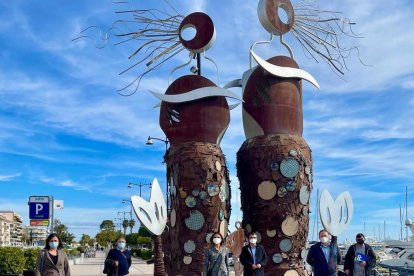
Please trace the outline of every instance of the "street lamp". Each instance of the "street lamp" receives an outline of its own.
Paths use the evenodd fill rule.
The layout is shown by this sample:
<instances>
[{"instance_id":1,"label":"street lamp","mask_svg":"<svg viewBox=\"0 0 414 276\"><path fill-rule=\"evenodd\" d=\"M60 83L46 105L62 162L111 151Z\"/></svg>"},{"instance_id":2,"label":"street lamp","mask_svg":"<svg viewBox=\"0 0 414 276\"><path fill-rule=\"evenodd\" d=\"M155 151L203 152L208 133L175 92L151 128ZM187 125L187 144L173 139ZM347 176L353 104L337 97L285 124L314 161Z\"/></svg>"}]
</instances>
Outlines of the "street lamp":
<instances>
[{"instance_id":1,"label":"street lamp","mask_svg":"<svg viewBox=\"0 0 414 276\"><path fill-rule=\"evenodd\" d=\"M164 159L163 163L167 162L166 161L166 156L165 156L168 149L168 147L169 141L167 137L164 139L148 136L148 138L146 144L147 145L153 145L153 141L151 140L157 140L165 143L165 148ZM168 213L169 207L169 188L168 181L166 178L166 195L167 211Z\"/></svg>"},{"instance_id":2,"label":"street lamp","mask_svg":"<svg viewBox=\"0 0 414 276\"><path fill-rule=\"evenodd\" d=\"M114 218L115 224L115 228L117 224L118 226L119 224L119 230L121 233L121 223L122 219L120 218ZM115 222L118 220L119 220L119 222Z\"/></svg>"},{"instance_id":3,"label":"street lamp","mask_svg":"<svg viewBox=\"0 0 414 276\"><path fill-rule=\"evenodd\" d=\"M149 186L151 189L151 183L135 183L129 182L128 184L128 188L132 188L133 184L135 186L139 186L139 195L141 198L141 190L142 186Z\"/></svg>"}]
</instances>

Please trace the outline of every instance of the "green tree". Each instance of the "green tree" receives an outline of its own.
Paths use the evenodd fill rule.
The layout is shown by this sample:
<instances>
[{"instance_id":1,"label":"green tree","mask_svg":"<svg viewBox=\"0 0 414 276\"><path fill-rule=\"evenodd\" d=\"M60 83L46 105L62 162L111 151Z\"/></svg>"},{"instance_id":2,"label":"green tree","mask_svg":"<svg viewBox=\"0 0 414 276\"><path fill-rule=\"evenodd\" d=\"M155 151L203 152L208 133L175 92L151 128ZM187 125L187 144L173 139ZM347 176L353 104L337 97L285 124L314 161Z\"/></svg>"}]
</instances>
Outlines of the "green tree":
<instances>
[{"instance_id":1,"label":"green tree","mask_svg":"<svg viewBox=\"0 0 414 276\"><path fill-rule=\"evenodd\" d=\"M120 236L120 232L110 229L106 229L102 230L98 233L97 234L95 238L97 242L101 245L110 245L110 244L115 242L118 237Z\"/></svg>"},{"instance_id":2,"label":"green tree","mask_svg":"<svg viewBox=\"0 0 414 276\"><path fill-rule=\"evenodd\" d=\"M63 243L67 244L71 244L74 241L75 237L72 233L69 232L68 228L57 219L55 219L54 222L53 232L57 234L60 238L62 242Z\"/></svg>"},{"instance_id":3,"label":"green tree","mask_svg":"<svg viewBox=\"0 0 414 276\"><path fill-rule=\"evenodd\" d=\"M130 234L132 234L132 230L135 225L135 220L131 219L132 220L129 220Z\"/></svg>"},{"instance_id":4,"label":"green tree","mask_svg":"<svg viewBox=\"0 0 414 276\"><path fill-rule=\"evenodd\" d=\"M85 244L92 245L90 244L92 239L89 235L85 234L82 234L82 236L79 242L82 246L83 246L87 245ZM93 242L92 243L93 245Z\"/></svg>"},{"instance_id":5,"label":"green tree","mask_svg":"<svg viewBox=\"0 0 414 276\"><path fill-rule=\"evenodd\" d=\"M149 237L138 237L137 242L138 245L151 245L152 241L153 240Z\"/></svg>"},{"instance_id":6,"label":"green tree","mask_svg":"<svg viewBox=\"0 0 414 276\"><path fill-rule=\"evenodd\" d=\"M125 236L126 242L131 245L137 245L138 237L139 239L139 234L137 233L131 233L133 234L129 234Z\"/></svg>"},{"instance_id":7,"label":"green tree","mask_svg":"<svg viewBox=\"0 0 414 276\"><path fill-rule=\"evenodd\" d=\"M113 221L111 220L103 220L100 226L101 231L102 230L106 230L108 229L112 230L115 230L115 226Z\"/></svg>"},{"instance_id":8,"label":"green tree","mask_svg":"<svg viewBox=\"0 0 414 276\"><path fill-rule=\"evenodd\" d=\"M125 219L124 219L122 223L122 226L124 230L123 234L124 232L124 236L126 234L126 230L129 226L129 220Z\"/></svg>"},{"instance_id":9,"label":"green tree","mask_svg":"<svg viewBox=\"0 0 414 276\"><path fill-rule=\"evenodd\" d=\"M152 235L145 227L141 226L138 231L139 236L144 237L151 237Z\"/></svg>"}]
</instances>

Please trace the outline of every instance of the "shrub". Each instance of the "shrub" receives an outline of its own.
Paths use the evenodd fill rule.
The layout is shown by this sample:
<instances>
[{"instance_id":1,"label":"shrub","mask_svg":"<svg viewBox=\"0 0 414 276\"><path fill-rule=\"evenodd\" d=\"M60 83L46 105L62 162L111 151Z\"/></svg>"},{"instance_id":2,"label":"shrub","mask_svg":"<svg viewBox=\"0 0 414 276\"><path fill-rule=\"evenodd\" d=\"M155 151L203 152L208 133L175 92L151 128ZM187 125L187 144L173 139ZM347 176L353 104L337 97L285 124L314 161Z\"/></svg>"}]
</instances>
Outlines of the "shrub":
<instances>
[{"instance_id":1,"label":"shrub","mask_svg":"<svg viewBox=\"0 0 414 276\"><path fill-rule=\"evenodd\" d=\"M25 269L28 270L35 270L37 258L41 249L39 248L31 248L23 250L24 258L25 256Z\"/></svg>"},{"instance_id":2,"label":"shrub","mask_svg":"<svg viewBox=\"0 0 414 276\"><path fill-rule=\"evenodd\" d=\"M0 247L0 275L15 274L21 274L23 271L25 267L25 257L22 249L14 247Z\"/></svg>"},{"instance_id":3,"label":"shrub","mask_svg":"<svg viewBox=\"0 0 414 276\"><path fill-rule=\"evenodd\" d=\"M151 259L153 254L152 250L143 250L141 253L141 257L143 260L147 260Z\"/></svg>"}]
</instances>

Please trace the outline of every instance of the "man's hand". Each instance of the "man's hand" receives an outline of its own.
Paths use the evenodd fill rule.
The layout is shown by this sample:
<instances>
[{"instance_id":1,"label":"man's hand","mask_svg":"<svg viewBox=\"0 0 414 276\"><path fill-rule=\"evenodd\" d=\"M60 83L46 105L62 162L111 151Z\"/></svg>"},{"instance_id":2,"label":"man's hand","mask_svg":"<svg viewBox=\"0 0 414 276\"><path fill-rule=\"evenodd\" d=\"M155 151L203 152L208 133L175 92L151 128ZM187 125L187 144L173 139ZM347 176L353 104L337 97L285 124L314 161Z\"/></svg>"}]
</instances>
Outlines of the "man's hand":
<instances>
[{"instance_id":1,"label":"man's hand","mask_svg":"<svg viewBox=\"0 0 414 276\"><path fill-rule=\"evenodd\" d=\"M115 260L114 262L113 260L113 266L118 266L119 264L119 262Z\"/></svg>"},{"instance_id":2,"label":"man's hand","mask_svg":"<svg viewBox=\"0 0 414 276\"><path fill-rule=\"evenodd\" d=\"M253 271L254 270L258 267L254 264L252 266Z\"/></svg>"},{"instance_id":3,"label":"man's hand","mask_svg":"<svg viewBox=\"0 0 414 276\"><path fill-rule=\"evenodd\" d=\"M257 264L256 266L258 270L259 269L261 268L261 264Z\"/></svg>"},{"instance_id":4,"label":"man's hand","mask_svg":"<svg viewBox=\"0 0 414 276\"><path fill-rule=\"evenodd\" d=\"M359 264L364 267L367 265L366 261L363 261Z\"/></svg>"},{"instance_id":5,"label":"man's hand","mask_svg":"<svg viewBox=\"0 0 414 276\"><path fill-rule=\"evenodd\" d=\"M350 270L346 269L345 272L346 275L350 275Z\"/></svg>"}]
</instances>

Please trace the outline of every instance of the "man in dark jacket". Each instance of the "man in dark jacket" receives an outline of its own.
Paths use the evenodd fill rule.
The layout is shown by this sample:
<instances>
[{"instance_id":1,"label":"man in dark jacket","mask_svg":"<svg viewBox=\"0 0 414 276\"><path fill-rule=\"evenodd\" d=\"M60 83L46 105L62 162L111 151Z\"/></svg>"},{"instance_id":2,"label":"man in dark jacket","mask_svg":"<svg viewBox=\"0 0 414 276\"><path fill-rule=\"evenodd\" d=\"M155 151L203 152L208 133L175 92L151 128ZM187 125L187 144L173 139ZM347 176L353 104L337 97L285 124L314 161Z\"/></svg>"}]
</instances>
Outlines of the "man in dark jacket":
<instances>
[{"instance_id":1,"label":"man in dark jacket","mask_svg":"<svg viewBox=\"0 0 414 276\"><path fill-rule=\"evenodd\" d=\"M339 264L341 260L341 256L337 244L331 241L331 237L329 233L325 230L321 230L319 233L319 237L320 241L312 246L309 251L307 257L307 263L312 266L313 270L314 276L337 276L337 264Z\"/></svg>"},{"instance_id":2,"label":"man in dark jacket","mask_svg":"<svg viewBox=\"0 0 414 276\"><path fill-rule=\"evenodd\" d=\"M345 274L355 276L366 276L371 275L371 272L376 263L376 256L373 250L369 245L365 243L365 239L364 234L360 233L356 235L356 239L357 243L349 247L349 248L345 256L345 260L344 267Z\"/></svg>"},{"instance_id":3,"label":"man in dark jacket","mask_svg":"<svg viewBox=\"0 0 414 276\"><path fill-rule=\"evenodd\" d=\"M264 267L267 262L267 256L265 250L263 246L257 243L257 235L253 232L249 234L249 244L243 247L242 251L239 258L241 263L244 268L244 276L253 276L251 275L259 276L263 276L265 275L264 271Z\"/></svg>"}]
</instances>

